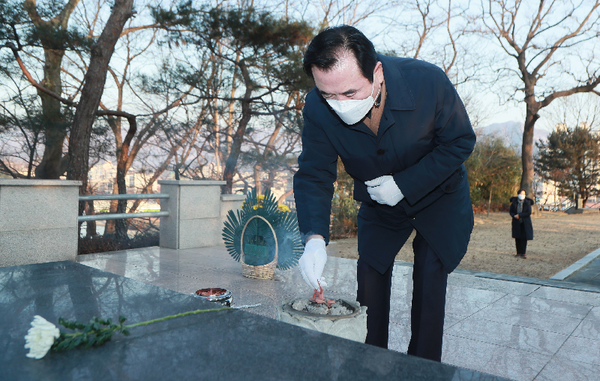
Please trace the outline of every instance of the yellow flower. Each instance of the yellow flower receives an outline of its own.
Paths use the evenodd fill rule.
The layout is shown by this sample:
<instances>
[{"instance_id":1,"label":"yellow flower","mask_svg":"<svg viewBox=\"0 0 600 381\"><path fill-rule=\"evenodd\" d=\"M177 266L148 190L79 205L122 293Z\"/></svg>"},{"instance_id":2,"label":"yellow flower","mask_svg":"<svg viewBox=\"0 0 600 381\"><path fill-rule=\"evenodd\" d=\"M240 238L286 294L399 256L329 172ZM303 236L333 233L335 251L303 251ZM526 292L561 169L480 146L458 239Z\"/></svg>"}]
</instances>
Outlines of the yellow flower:
<instances>
[{"instance_id":1,"label":"yellow flower","mask_svg":"<svg viewBox=\"0 0 600 381\"><path fill-rule=\"evenodd\" d=\"M287 213L285 212L290 212L290 210L288 206L283 204L281 204L277 206L279 207L278 208L280 212L282 212Z\"/></svg>"},{"instance_id":2,"label":"yellow flower","mask_svg":"<svg viewBox=\"0 0 600 381\"><path fill-rule=\"evenodd\" d=\"M252 209L255 210L260 209L258 208L263 208L263 203L265 199L265 196L263 195L258 195L256 198L256 204L252 206ZM246 201L244 200L240 208L243 209L246 205Z\"/></svg>"}]
</instances>

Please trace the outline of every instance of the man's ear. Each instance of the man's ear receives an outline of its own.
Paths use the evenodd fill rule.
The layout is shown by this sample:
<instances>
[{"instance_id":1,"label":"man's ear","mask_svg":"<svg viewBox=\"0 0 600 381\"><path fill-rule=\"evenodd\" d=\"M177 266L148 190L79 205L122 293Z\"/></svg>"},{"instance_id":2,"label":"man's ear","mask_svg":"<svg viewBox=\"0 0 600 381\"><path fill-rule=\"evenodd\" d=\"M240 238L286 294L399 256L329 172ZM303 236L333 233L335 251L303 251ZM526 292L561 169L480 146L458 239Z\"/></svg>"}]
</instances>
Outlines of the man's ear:
<instances>
[{"instance_id":1,"label":"man's ear","mask_svg":"<svg viewBox=\"0 0 600 381\"><path fill-rule=\"evenodd\" d=\"M383 67L381 61L378 61L376 64L374 72L374 82L381 83L383 82L384 78Z\"/></svg>"}]
</instances>

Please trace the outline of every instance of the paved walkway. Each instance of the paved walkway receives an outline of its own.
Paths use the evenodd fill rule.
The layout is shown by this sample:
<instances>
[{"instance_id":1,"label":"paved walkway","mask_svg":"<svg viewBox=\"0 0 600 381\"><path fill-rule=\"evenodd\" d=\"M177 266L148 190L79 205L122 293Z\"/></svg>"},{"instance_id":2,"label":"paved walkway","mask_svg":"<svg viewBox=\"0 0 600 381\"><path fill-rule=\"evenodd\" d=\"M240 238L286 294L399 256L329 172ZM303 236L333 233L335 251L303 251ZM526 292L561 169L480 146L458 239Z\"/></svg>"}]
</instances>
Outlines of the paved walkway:
<instances>
[{"instance_id":1,"label":"paved walkway","mask_svg":"<svg viewBox=\"0 0 600 381\"><path fill-rule=\"evenodd\" d=\"M580 261L579 261L571 268L572 272L568 273L564 280L572 282L587 284L600 287L600 249L599 249L589 254Z\"/></svg>"},{"instance_id":2,"label":"paved walkway","mask_svg":"<svg viewBox=\"0 0 600 381\"><path fill-rule=\"evenodd\" d=\"M449 278L443 362L516 380L557 380L564 381L600 379L600 287L567 281L543 280L457 270ZM275 306L286 300L311 294L296 270L276 271L274 280L256 280L243 277L240 264L232 260L222 245L201 249L179 250L152 248L79 256L78 261L86 265L187 294L206 287L224 287L232 292L235 305L261 304L249 311L275 319ZM406 352L410 335L411 264L397 262L394 267L390 331L390 350ZM329 286L326 295L332 298L356 299L356 260L329 257L324 275Z\"/></svg>"}]
</instances>

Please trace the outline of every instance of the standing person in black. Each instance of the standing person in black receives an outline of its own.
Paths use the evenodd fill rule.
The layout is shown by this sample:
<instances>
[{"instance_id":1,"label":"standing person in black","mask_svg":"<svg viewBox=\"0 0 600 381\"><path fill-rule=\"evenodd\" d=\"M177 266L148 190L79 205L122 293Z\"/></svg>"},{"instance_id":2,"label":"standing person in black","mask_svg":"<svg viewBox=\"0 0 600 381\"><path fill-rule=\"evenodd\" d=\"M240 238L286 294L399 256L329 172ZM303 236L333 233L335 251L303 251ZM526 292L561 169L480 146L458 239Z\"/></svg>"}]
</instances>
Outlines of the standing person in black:
<instances>
[{"instance_id":1,"label":"standing person in black","mask_svg":"<svg viewBox=\"0 0 600 381\"><path fill-rule=\"evenodd\" d=\"M512 218L512 236L515 240L516 244L517 257L526 258L526 249L528 240L533 240L533 228L531 218L533 200L526 197L528 193L523 189L518 191L518 196L511 198L510 214Z\"/></svg>"}]
</instances>

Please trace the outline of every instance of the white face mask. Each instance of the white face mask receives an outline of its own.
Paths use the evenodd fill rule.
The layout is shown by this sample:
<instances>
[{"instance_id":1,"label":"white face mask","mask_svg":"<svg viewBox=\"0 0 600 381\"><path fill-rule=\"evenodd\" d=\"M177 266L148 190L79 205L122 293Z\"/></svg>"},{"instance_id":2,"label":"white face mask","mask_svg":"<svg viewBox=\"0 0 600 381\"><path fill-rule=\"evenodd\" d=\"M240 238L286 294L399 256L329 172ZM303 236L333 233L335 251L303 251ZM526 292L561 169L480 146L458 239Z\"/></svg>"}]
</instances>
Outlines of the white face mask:
<instances>
[{"instance_id":1,"label":"white face mask","mask_svg":"<svg viewBox=\"0 0 600 381\"><path fill-rule=\"evenodd\" d=\"M326 100L329 105L346 124L351 125L358 123L364 118L374 105L375 101L373 97L374 86L375 82L373 82L372 91L370 95L366 98L361 100L346 100L342 101L336 100ZM377 96L379 96L380 87Z\"/></svg>"},{"instance_id":2,"label":"white face mask","mask_svg":"<svg viewBox=\"0 0 600 381\"><path fill-rule=\"evenodd\" d=\"M519 200L524 200L526 196L522 194L519 194L518 197Z\"/></svg>"}]
</instances>

